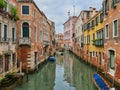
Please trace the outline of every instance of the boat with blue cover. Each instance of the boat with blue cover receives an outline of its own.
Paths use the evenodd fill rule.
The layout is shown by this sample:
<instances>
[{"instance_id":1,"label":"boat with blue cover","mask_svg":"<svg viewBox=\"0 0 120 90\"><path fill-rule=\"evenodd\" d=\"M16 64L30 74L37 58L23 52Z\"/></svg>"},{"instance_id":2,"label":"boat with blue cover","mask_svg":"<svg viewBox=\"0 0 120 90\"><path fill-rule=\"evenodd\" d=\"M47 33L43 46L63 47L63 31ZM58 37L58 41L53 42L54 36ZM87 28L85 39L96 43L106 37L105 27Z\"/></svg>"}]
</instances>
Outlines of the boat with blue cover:
<instances>
[{"instance_id":1,"label":"boat with blue cover","mask_svg":"<svg viewBox=\"0 0 120 90\"><path fill-rule=\"evenodd\" d=\"M50 62L51 61L55 61L56 60L54 56L50 56L52 57L49 57Z\"/></svg>"},{"instance_id":2,"label":"boat with blue cover","mask_svg":"<svg viewBox=\"0 0 120 90\"><path fill-rule=\"evenodd\" d=\"M96 86L99 90L110 90L110 86L98 73L94 73L93 76L93 81Z\"/></svg>"}]
</instances>

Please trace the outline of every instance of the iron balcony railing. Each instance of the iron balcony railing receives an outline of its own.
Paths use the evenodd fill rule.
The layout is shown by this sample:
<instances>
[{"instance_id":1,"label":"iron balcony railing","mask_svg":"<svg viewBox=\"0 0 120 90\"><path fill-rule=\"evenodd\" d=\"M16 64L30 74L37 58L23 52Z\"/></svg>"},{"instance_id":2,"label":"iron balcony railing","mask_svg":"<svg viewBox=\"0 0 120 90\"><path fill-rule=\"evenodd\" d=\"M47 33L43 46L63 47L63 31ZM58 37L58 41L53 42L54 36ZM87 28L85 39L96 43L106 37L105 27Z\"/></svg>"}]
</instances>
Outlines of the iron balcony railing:
<instances>
[{"instance_id":1,"label":"iron balcony railing","mask_svg":"<svg viewBox=\"0 0 120 90\"><path fill-rule=\"evenodd\" d=\"M30 46L31 44L31 42L30 37L23 37L19 39L19 45L26 45Z\"/></svg>"},{"instance_id":2,"label":"iron balcony railing","mask_svg":"<svg viewBox=\"0 0 120 90\"><path fill-rule=\"evenodd\" d=\"M16 44L17 41L15 40L17 39L9 38L0 37L0 43L6 43L13 42L11 43Z\"/></svg>"},{"instance_id":3,"label":"iron balcony railing","mask_svg":"<svg viewBox=\"0 0 120 90\"><path fill-rule=\"evenodd\" d=\"M104 39L97 39L93 40L93 45L98 46L104 46Z\"/></svg>"}]
</instances>

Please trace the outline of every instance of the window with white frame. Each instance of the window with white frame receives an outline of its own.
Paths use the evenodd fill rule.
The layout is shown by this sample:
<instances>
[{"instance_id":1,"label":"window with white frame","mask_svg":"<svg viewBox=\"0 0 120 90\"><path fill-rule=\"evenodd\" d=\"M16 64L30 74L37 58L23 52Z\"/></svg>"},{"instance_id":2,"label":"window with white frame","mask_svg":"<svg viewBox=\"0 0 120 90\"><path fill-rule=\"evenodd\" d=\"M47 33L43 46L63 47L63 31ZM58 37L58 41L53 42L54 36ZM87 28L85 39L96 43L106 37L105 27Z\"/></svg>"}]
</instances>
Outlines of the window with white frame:
<instances>
[{"instance_id":1,"label":"window with white frame","mask_svg":"<svg viewBox=\"0 0 120 90\"><path fill-rule=\"evenodd\" d=\"M109 25L107 25L109 24L105 25L105 37L106 39L109 38Z\"/></svg>"},{"instance_id":2,"label":"window with white frame","mask_svg":"<svg viewBox=\"0 0 120 90\"><path fill-rule=\"evenodd\" d=\"M40 34L40 42L42 42L43 38L43 31L41 29Z\"/></svg>"},{"instance_id":3,"label":"window with white frame","mask_svg":"<svg viewBox=\"0 0 120 90\"><path fill-rule=\"evenodd\" d=\"M36 18L36 10L34 10L34 18Z\"/></svg>"},{"instance_id":4,"label":"window with white frame","mask_svg":"<svg viewBox=\"0 0 120 90\"><path fill-rule=\"evenodd\" d=\"M6 25L4 25L4 41L7 41L8 37L8 26Z\"/></svg>"},{"instance_id":5,"label":"window with white frame","mask_svg":"<svg viewBox=\"0 0 120 90\"><path fill-rule=\"evenodd\" d=\"M15 30L15 28L12 28L12 41L15 42L16 35Z\"/></svg>"},{"instance_id":6,"label":"window with white frame","mask_svg":"<svg viewBox=\"0 0 120 90\"><path fill-rule=\"evenodd\" d=\"M113 23L113 37L117 37L118 35L118 20L114 20Z\"/></svg>"},{"instance_id":7,"label":"window with white frame","mask_svg":"<svg viewBox=\"0 0 120 90\"><path fill-rule=\"evenodd\" d=\"M29 16L29 6L27 5L23 5L22 8L22 14L28 14Z\"/></svg>"}]
</instances>

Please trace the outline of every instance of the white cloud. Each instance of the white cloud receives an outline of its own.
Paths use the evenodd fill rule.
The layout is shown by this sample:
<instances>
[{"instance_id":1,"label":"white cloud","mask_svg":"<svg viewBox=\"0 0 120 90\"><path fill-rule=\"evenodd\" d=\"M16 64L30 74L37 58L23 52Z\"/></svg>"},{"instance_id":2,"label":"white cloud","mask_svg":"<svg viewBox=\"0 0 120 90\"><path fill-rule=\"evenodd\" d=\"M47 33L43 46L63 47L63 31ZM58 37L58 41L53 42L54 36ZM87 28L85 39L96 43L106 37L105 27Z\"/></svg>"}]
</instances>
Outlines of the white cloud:
<instances>
[{"instance_id":1,"label":"white cloud","mask_svg":"<svg viewBox=\"0 0 120 90\"><path fill-rule=\"evenodd\" d=\"M40 10L44 12L47 17L51 20L55 22L56 27L56 31L57 33L62 32L63 32L63 24L68 18L68 10L70 10L72 16L73 14L73 5L75 5L75 13L76 11L75 15L79 15L80 11L84 9L85 10L87 9L88 11L89 7L97 7L95 8L100 9L102 4L102 0L84 0L86 1L80 0L34 0L40 9Z\"/></svg>"}]
</instances>

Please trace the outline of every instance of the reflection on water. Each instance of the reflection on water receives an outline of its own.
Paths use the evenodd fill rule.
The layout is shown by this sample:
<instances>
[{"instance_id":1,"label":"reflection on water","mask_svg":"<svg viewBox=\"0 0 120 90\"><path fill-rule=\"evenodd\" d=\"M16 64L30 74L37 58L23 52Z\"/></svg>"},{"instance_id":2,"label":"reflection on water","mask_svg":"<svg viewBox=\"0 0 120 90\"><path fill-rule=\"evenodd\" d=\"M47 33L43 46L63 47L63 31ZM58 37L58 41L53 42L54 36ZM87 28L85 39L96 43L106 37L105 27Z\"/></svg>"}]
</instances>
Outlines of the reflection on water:
<instances>
[{"instance_id":1,"label":"reflection on water","mask_svg":"<svg viewBox=\"0 0 120 90\"><path fill-rule=\"evenodd\" d=\"M50 62L48 63L40 70L39 71L39 72L32 75L29 75L29 81L30 82L26 83L26 77L24 77L24 84L22 86L18 86L15 90L55 90L52 88L54 88L55 74L55 63L54 62Z\"/></svg>"},{"instance_id":2,"label":"reflection on water","mask_svg":"<svg viewBox=\"0 0 120 90\"><path fill-rule=\"evenodd\" d=\"M87 66L83 63L79 61L76 57L68 52L65 52L63 56L59 55L56 55L56 62L48 62L39 72L32 75L29 75L29 79L30 79L28 83L25 82L25 77L24 80L24 84L22 86L18 86L15 90L97 90L94 85L92 81L92 75L94 71L94 70Z\"/></svg>"}]
</instances>

